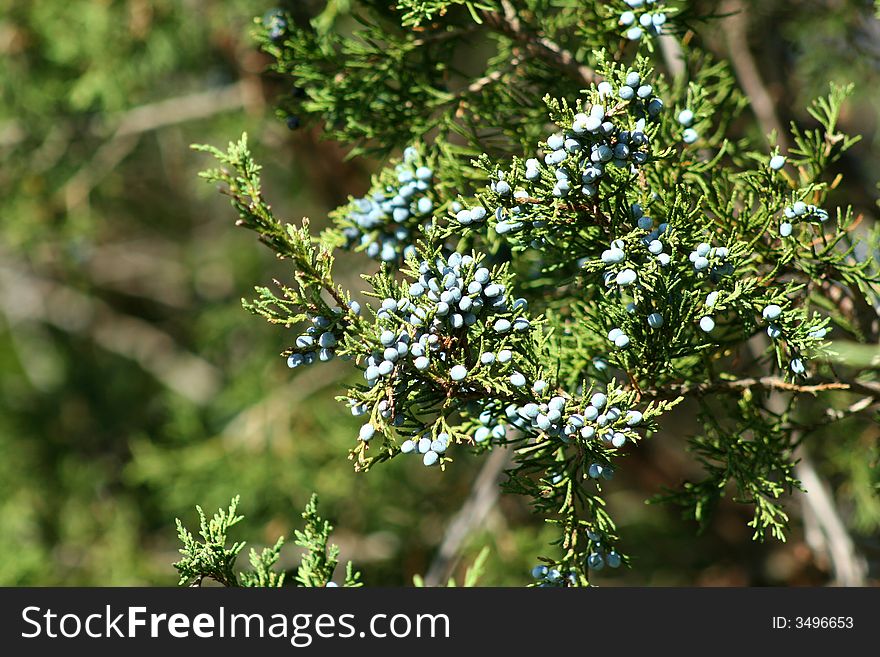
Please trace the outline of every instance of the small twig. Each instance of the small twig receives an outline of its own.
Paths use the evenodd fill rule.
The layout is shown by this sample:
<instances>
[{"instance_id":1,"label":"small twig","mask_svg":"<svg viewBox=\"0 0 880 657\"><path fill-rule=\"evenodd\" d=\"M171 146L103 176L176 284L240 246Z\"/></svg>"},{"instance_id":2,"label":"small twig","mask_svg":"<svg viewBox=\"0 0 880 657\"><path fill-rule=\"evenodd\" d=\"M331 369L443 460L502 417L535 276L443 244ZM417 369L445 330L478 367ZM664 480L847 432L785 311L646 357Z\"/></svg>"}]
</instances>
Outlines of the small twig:
<instances>
[{"instance_id":1,"label":"small twig","mask_svg":"<svg viewBox=\"0 0 880 657\"><path fill-rule=\"evenodd\" d=\"M189 94L152 103L130 109L111 121L117 126L114 133L114 138L143 133L186 122L211 117L217 114L238 109L244 106L250 84L242 81L230 85Z\"/></svg>"},{"instance_id":2,"label":"small twig","mask_svg":"<svg viewBox=\"0 0 880 657\"><path fill-rule=\"evenodd\" d=\"M802 483L807 492L802 495L804 503L809 509L824 539L823 543L831 563L834 575L833 584L840 586L865 586L866 565L863 557L859 555L842 519L838 512L831 492L816 470L809 456L801 447L795 452L795 458L799 459L795 469L796 476Z\"/></svg>"},{"instance_id":3,"label":"small twig","mask_svg":"<svg viewBox=\"0 0 880 657\"><path fill-rule=\"evenodd\" d=\"M48 324L68 333L87 334L99 347L134 361L167 387L197 404L206 404L221 386L221 374L213 364L179 346L173 337L140 318L118 312L107 304L69 287L27 271L26 265L4 253L0 254L0 309L13 325L17 323L38 322Z\"/></svg>"},{"instance_id":4,"label":"small twig","mask_svg":"<svg viewBox=\"0 0 880 657\"><path fill-rule=\"evenodd\" d=\"M675 36L668 34L661 34L659 37L659 43L665 63L672 77L676 79L684 77L686 70L683 51L680 44Z\"/></svg>"},{"instance_id":5,"label":"small twig","mask_svg":"<svg viewBox=\"0 0 880 657\"><path fill-rule=\"evenodd\" d=\"M737 392L756 387L771 390L778 390L809 394L833 390L844 390L863 393L875 398L880 398L880 383L850 381L846 382L832 381L825 381L811 385L803 385L790 383L781 378L770 376L763 377L751 377L728 381L722 381L694 384L668 385L662 389L644 391L643 396L649 398L664 398L677 396L702 395L717 392Z\"/></svg>"},{"instance_id":6,"label":"small twig","mask_svg":"<svg viewBox=\"0 0 880 657\"><path fill-rule=\"evenodd\" d=\"M830 422L838 421L850 416L857 414L866 410L877 404L877 399L873 397L865 397L844 409L836 409L830 408L826 410L826 415Z\"/></svg>"},{"instance_id":7,"label":"small twig","mask_svg":"<svg viewBox=\"0 0 880 657\"><path fill-rule=\"evenodd\" d=\"M512 462L513 450L500 446L495 448L484 464L474 482L469 496L449 525L435 557L424 578L425 586L441 586L446 582L460 559L460 552L465 542L475 528L483 524L487 515L495 505L500 495L498 480L502 472Z\"/></svg>"},{"instance_id":8,"label":"small twig","mask_svg":"<svg viewBox=\"0 0 880 657\"><path fill-rule=\"evenodd\" d=\"M573 54L560 46L550 39L533 33L524 28L514 8L508 0L501 0L502 13L486 11L482 12L482 17L488 26L522 44L525 50L531 54L558 67L574 79L586 86L601 79L594 70L587 66L579 64Z\"/></svg>"},{"instance_id":9,"label":"small twig","mask_svg":"<svg viewBox=\"0 0 880 657\"><path fill-rule=\"evenodd\" d=\"M111 137L98 148L93 157L68 180L59 192L68 212L86 202L93 188L135 149L142 134L168 126L211 116L242 107L245 102L247 83L240 82L225 87L200 92L145 105L131 109L110 121L117 126Z\"/></svg>"},{"instance_id":10,"label":"small twig","mask_svg":"<svg viewBox=\"0 0 880 657\"><path fill-rule=\"evenodd\" d=\"M805 539L815 555L827 555L831 562L834 574L834 582L840 585L858 586L864 584L864 561L858 553L845 525L838 512L832 493L815 468L803 444L799 430L793 430L790 435L791 445L796 446L793 456L796 462L795 474L807 492L800 496L804 523ZM771 389L767 404L767 410L780 415L786 410L787 404L779 389ZM748 343L754 357L760 356L760 349L755 343ZM876 384L876 389L871 398L880 397L880 384Z\"/></svg>"},{"instance_id":11,"label":"small twig","mask_svg":"<svg viewBox=\"0 0 880 657\"><path fill-rule=\"evenodd\" d=\"M466 92L469 94L476 94L483 90L487 86L498 81L503 75L511 69L516 67L519 63L518 59L515 58L510 61L509 67L490 72L481 78L471 83L467 88Z\"/></svg>"},{"instance_id":12,"label":"small twig","mask_svg":"<svg viewBox=\"0 0 880 657\"><path fill-rule=\"evenodd\" d=\"M255 403L241 410L220 431L219 436L230 446L244 446L255 449L262 449L270 440L271 432L283 427L282 432L286 435L288 431L283 421L291 416L298 407L318 392L343 381L350 373L350 369L341 365L335 361L304 375L300 374L295 376L286 384L278 387Z\"/></svg>"},{"instance_id":13,"label":"small twig","mask_svg":"<svg viewBox=\"0 0 880 657\"><path fill-rule=\"evenodd\" d=\"M748 46L747 13L741 0L727 0L722 7L722 14L729 14L723 24L722 30L725 38L727 50L737 78L750 100L750 105L765 135L775 132L778 144L785 151L789 150L789 141L775 110L775 103L761 77L760 72Z\"/></svg>"}]
</instances>

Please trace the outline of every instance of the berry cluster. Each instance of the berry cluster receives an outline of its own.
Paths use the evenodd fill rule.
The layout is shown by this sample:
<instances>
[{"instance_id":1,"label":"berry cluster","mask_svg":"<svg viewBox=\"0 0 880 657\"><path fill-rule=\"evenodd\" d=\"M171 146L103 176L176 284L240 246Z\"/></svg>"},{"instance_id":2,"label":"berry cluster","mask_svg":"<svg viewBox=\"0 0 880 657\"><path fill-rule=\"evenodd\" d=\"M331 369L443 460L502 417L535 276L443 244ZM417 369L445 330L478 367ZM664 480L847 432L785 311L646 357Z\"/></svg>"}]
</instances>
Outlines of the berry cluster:
<instances>
[{"instance_id":1,"label":"berry cluster","mask_svg":"<svg viewBox=\"0 0 880 657\"><path fill-rule=\"evenodd\" d=\"M470 378L477 372L509 376L512 382L521 373L513 369L513 357L516 347L529 333L533 324L525 314L528 306L524 299L512 299L508 290L488 268L481 265L481 257L455 252L448 256L420 262L411 284L401 283L394 295L385 297L376 313L376 337L363 357L367 396L373 390L373 404L352 401L352 410L358 414L367 413L373 407L372 419L365 425L368 441L381 423L399 427L405 422L402 411L394 412L391 401L401 399L408 394L425 394L426 387L465 391L471 390ZM449 444L449 435L439 433L436 438L425 443L426 436L419 436L404 444L403 451L423 453L426 466L437 463ZM485 411L479 415L482 425L473 436L475 442L483 442L490 437L503 438L505 429L503 422L493 418L493 413Z\"/></svg>"},{"instance_id":2,"label":"berry cluster","mask_svg":"<svg viewBox=\"0 0 880 657\"><path fill-rule=\"evenodd\" d=\"M597 551L591 552L587 557L587 567L592 570L599 571L606 565L612 568L618 568L622 562L622 556L613 549L607 552Z\"/></svg>"},{"instance_id":3,"label":"berry cluster","mask_svg":"<svg viewBox=\"0 0 880 657\"><path fill-rule=\"evenodd\" d=\"M696 272L707 274L711 281L715 282L722 277L733 273L734 269L733 263L728 258L730 250L726 247L713 247L709 244L704 242L698 245L689 255L689 259L693 266Z\"/></svg>"},{"instance_id":4,"label":"berry cluster","mask_svg":"<svg viewBox=\"0 0 880 657\"><path fill-rule=\"evenodd\" d=\"M591 542L592 546L592 550L586 558L586 564L587 568L597 571L602 569L606 565L612 568L617 568L621 565L623 560L620 554L613 547L609 550L604 549L602 542L602 535L591 530L587 530L587 537Z\"/></svg>"},{"instance_id":5,"label":"berry cluster","mask_svg":"<svg viewBox=\"0 0 880 657\"><path fill-rule=\"evenodd\" d=\"M639 267L644 267L650 259L656 260L660 267L667 267L672 261L671 255L666 252L667 246L660 238L668 231L668 223L662 222L655 229L653 219L645 214L640 204L633 204L630 209L631 216L637 221L638 228L647 231L638 241L643 250L639 249L634 253L627 253L626 246L622 239L613 240L608 248L602 252L600 259L604 266L604 282L607 287L617 286L621 291L639 286ZM607 336L608 340L618 349L626 349L631 344L631 338L621 326L611 328ZM665 323L662 314L658 312L650 312L645 319L651 329L658 329ZM629 302L626 309L631 313L636 312L636 303Z\"/></svg>"},{"instance_id":6,"label":"berry cluster","mask_svg":"<svg viewBox=\"0 0 880 657\"><path fill-rule=\"evenodd\" d=\"M635 441L639 437L634 428L643 422L643 413L627 408L627 397L622 391L615 389L608 394L597 391L581 409L573 400L557 394L547 399L546 392L549 386L543 380L536 380L531 388L536 395L535 399L514 409L508 409L508 416L516 427L532 435L543 435L568 443L580 439L597 443L601 448L620 449L630 440ZM593 478L611 479L614 471L610 466L593 462L588 469L588 474Z\"/></svg>"},{"instance_id":7,"label":"berry cluster","mask_svg":"<svg viewBox=\"0 0 880 657\"><path fill-rule=\"evenodd\" d=\"M515 413L515 405L506 407L506 421L498 417L496 412L491 407L485 408L478 414L478 421L480 425L475 430L473 436L474 440L477 444L481 444L491 439L500 440L504 439L508 430L508 426L507 421L514 421L518 419ZM484 353L484 358L481 358L481 362L488 363L489 359Z\"/></svg>"},{"instance_id":8,"label":"berry cluster","mask_svg":"<svg viewBox=\"0 0 880 657\"><path fill-rule=\"evenodd\" d=\"M295 339L295 347L287 351L287 361L288 367L293 368L311 364L318 360L325 362L334 358L339 338L333 327L333 321L324 316L319 315L310 317L312 324L306 331Z\"/></svg>"},{"instance_id":9,"label":"berry cluster","mask_svg":"<svg viewBox=\"0 0 880 657\"><path fill-rule=\"evenodd\" d=\"M767 333L770 338L775 340L781 337L782 333L782 328L777 324L773 322L782 315L782 308L776 304L768 304L762 311L762 318L770 323L767 329Z\"/></svg>"},{"instance_id":10,"label":"berry cluster","mask_svg":"<svg viewBox=\"0 0 880 657\"><path fill-rule=\"evenodd\" d=\"M667 19L662 0L623 0L630 8L620 13L619 24L626 29L624 33L625 37L632 41L640 40L644 36L651 36L660 34Z\"/></svg>"},{"instance_id":11,"label":"berry cluster","mask_svg":"<svg viewBox=\"0 0 880 657\"><path fill-rule=\"evenodd\" d=\"M802 222L817 221L820 223L824 223L828 221L829 215L827 211L814 205L806 203L802 201L798 201L789 206L785 207L783 211L784 219L780 224L779 229L781 237L788 237L792 234L794 222Z\"/></svg>"},{"instance_id":12,"label":"berry cluster","mask_svg":"<svg viewBox=\"0 0 880 657\"><path fill-rule=\"evenodd\" d=\"M691 144L695 142L699 139L699 134L696 129L691 127L695 119L693 111L687 108L678 113L677 122L685 128L682 133L682 141L687 144Z\"/></svg>"},{"instance_id":13,"label":"berry cluster","mask_svg":"<svg viewBox=\"0 0 880 657\"><path fill-rule=\"evenodd\" d=\"M387 262L401 262L404 258L415 254L415 236L429 224L435 205L435 194L432 183L434 172L426 156L418 148L408 147L404 152L402 161L392 168L382 172L367 195L361 198L355 199L335 213L334 217L346 240L346 248L362 250L371 258Z\"/></svg>"},{"instance_id":14,"label":"berry cluster","mask_svg":"<svg viewBox=\"0 0 880 657\"><path fill-rule=\"evenodd\" d=\"M768 323L766 331L769 337L775 341L783 337L785 332L782 325L785 319L783 315L784 311L781 306L775 303L771 303L764 306L761 312L762 319ZM789 368L792 373L797 376L805 375L806 369L803 358L796 354L791 354L795 356L789 362ZM819 341L823 340L826 336L828 331L824 326L816 326L807 331L807 337L812 340Z\"/></svg>"},{"instance_id":15,"label":"berry cluster","mask_svg":"<svg viewBox=\"0 0 880 657\"><path fill-rule=\"evenodd\" d=\"M537 586L542 587L561 587L567 584L575 585L577 582L577 576L575 571L571 569L565 577L557 567L551 567L544 565L538 565L533 568L531 572L532 577L537 581Z\"/></svg>"},{"instance_id":16,"label":"berry cluster","mask_svg":"<svg viewBox=\"0 0 880 657\"><path fill-rule=\"evenodd\" d=\"M401 452L405 454L412 453L422 455L423 464L427 467L438 465L441 455L445 453L449 445L450 438L448 433L441 432L432 440L430 434L405 440L401 445Z\"/></svg>"},{"instance_id":17,"label":"berry cluster","mask_svg":"<svg viewBox=\"0 0 880 657\"><path fill-rule=\"evenodd\" d=\"M629 174L648 162L651 156L647 122L660 114L664 103L654 95L653 87L642 80L640 73L633 71L626 74L618 90L607 80L600 83L591 97L593 102L581 107L582 111L570 115L570 121L557 121L562 131L550 135L544 143L544 159L530 158L525 161L522 189L512 189L511 178L502 170L494 171L490 189L497 197L499 204L494 213L495 231L499 234L514 233L528 227L539 229L547 225L547 214L541 206L541 199L577 200L596 197L602 180L608 177L613 169L623 169Z\"/></svg>"}]
</instances>

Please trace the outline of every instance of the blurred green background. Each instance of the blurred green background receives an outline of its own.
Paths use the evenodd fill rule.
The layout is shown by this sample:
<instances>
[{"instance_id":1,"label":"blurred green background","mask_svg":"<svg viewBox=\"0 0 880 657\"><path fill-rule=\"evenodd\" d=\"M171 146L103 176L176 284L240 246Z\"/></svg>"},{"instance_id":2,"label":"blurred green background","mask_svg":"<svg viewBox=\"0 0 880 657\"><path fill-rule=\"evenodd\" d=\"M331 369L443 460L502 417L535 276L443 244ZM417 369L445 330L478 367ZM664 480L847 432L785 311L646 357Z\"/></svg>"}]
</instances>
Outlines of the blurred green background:
<instances>
[{"instance_id":1,"label":"blurred green background","mask_svg":"<svg viewBox=\"0 0 880 657\"><path fill-rule=\"evenodd\" d=\"M212 511L240 493L246 519L236 535L257 547L291 531L312 490L320 495L323 513L338 527L333 538L363 572L367 585L405 585L428 570L445 531L464 503L482 464L477 458L461 458L444 474L401 458L365 475L355 474L345 457L359 423L334 399L353 373L340 361L291 373L278 355L288 341L282 331L244 313L239 302L257 285L286 275L285 269L248 233L235 229L228 202L196 176L210 162L187 147L194 142L222 145L246 130L265 169L266 192L280 216L293 220L309 215L320 228L329 210L368 188L369 174L382 163L351 160L314 127L290 131L272 112L280 97L297 91L270 74L249 36L253 18L272 6L256 0L34 0L2 0L0 14L0 555L0 585L174 585L176 552L175 516L193 526L195 503ZM794 525L789 543L752 544L748 509L729 503L702 536L675 508L645 504L645 499L699 472L683 449L688 409L628 462L608 495L635 569L599 578L601 584L689 585L822 584L829 578L829 564L806 544L797 499L790 503ZM842 165L853 179L840 191L861 210L876 211L878 74L880 33L869 2L807 2L754 2L748 18L752 43L784 118L803 118L798 109L832 79L855 81L860 88L843 123L867 138ZM813 454L837 495L848 523L876 578L880 505L876 499L878 444L876 425L853 424L812 438ZM458 575L485 544L490 551L484 585L524 585L537 554L552 554L547 531L522 500L504 496L466 541ZM339 264L353 285L368 261L348 255ZM290 7L303 19L321 3L297 2Z\"/></svg>"}]
</instances>

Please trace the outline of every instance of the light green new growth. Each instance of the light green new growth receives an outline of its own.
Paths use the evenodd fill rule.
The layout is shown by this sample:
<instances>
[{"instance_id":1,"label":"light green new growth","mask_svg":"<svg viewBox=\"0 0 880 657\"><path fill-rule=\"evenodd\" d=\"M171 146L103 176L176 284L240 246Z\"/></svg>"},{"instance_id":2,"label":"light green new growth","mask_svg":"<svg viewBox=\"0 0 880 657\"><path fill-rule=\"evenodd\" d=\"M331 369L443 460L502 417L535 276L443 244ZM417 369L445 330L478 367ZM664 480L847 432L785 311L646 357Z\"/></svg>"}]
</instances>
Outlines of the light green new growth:
<instances>
[{"instance_id":1,"label":"light green new growth","mask_svg":"<svg viewBox=\"0 0 880 657\"><path fill-rule=\"evenodd\" d=\"M813 428L802 420L814 406L835 407L842 392L866 397L827 421L857 416L880 401L880 385L870 367L833 370L831 334L877 343L880 282L875 257L880 229L866 226L849 199L837 196L841 180L834 167L859 140L840 129L842 108L854 88L837 83L808 106L809 127L793 121L787 135L768 130L772 146L744 116L751 103L729 66L684 34L704 20L688 2L663 2L664 28L621 42L621 8L606 3L399 1L394 9L357 1L345 5L358 20L337 31L344 5L334 2L309 26L290 18L281 32L260 28L256 34L277 72L301 89L301 101L283 101L279 114L322 125L326 135L350 147L350 154L394 154L366 194L330 213L331 226L318 236L277 218L262 196L260 178L244 137L224 151L202 146L224 165L203 175L228 193L243 225L289 263L295 287L261 288L246 308L284 327L313 322L284 352L291 368L338 356L350 359L364 378L339 397L364 424L348 455L359 471L414 452L429 467L447 469L461 450L513 449L515 457L504 489L524 496L558 534L542 585L586 585L593 571L629 563L604 496L620 460L669 422L687 421L686 442L705 474L656 499L676 502L704 528L724 494L752 507L752 536L783 539L790 519L783 502L800 484L796 469ZM363 289L349 291L336 284L331 267L338 250L360 251L380 263L362 274ZM682 49L681 71L653 43L660 32ZM320 557L300 573L301 581L324 576ZM357 291L377 301L359 312L349 304ZM484 44L488 54L459 62L474 42Z\"/></svg>"},{"instance_id":2,"label":"light green new growth","mask_svg":"<svg viewBox=\"0 0 880 657\"><path fill-rule=\"evenodd\" d=\"M179 550L183 557L174 565L180 574L180 585L199 586L206 577L228 587L279 587L288 585L294 580L305 587L325 587L331 582L338 563L339 547L328 542L333 526L319 516L317 496L313 494L302 515L306 525L303 531L295 530L295 544L304 549L293 580L290 571L277 568L285 540L281 536L274 545L259 552L252 548L249 554L251 570L236 572L236 561L246 542L236 542L227 547L229 530L245 517L236 514L239 496L234 497L227 510L220 509L209 520L200 506L196 507L199 517L199 540L177 519L178 536L184 546ZM347 562L343 586L361 586L360 574L353 570L352 563Z\"/></svg>"}]
</instances>

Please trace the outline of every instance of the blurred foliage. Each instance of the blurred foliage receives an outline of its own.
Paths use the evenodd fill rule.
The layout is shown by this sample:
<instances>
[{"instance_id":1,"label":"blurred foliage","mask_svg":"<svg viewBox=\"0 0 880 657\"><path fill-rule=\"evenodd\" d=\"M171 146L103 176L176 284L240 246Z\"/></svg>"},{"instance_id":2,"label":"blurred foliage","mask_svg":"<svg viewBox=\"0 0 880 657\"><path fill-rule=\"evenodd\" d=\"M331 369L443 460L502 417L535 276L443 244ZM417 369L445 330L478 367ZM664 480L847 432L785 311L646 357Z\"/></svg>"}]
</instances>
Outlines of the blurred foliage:
<instances>
[{"instance_id":1,"label":"blurred foliage","mask_svg":"<svg viewBox=\"0 0 880 657\"><path fill-rule=\"evenodd\" d=\"M214 510L240 493L248 511L237 532L258 549L289 533L314 490L321 495L323 516L332 520L341 561L353 560L369 585L407 585L427 571L445 528L466 499L480 462L466 457L444 474L398 460L367 476L355 474L342 458L359 423L331 398L346 382L348 370L336 363L293 377L278 357L284 337L244 314L238 301L279 269L268 251L255 248L250 235L231 229L226 202L204 187L195 174L205 162L187 149L190 142L221 143L247 129L280 217L310 216L319 228L330 210L369 188L369 175L308 126L292 132L272 114L275 105L296 110L300 92L280 84L248 35L254 17L273 8L261 0L37 0L0 2L0 441L1 585L170 585L176 581L174 517L192 526L195 502ZM648 442L617 481L608 501L629 541L653 545L634 571L599 578L601 584L818 584L827 580L829 564L813 559L798 528L787 545L751 545L747 511L724 502L702 536L670 506L645 506L642 500L697 473L681 446L692 421L685 407L676 416L680 428ZM880 165L878 27L868 1L809 1L753 0L748 4L749 44L785 120L807 118L796 113L832 79L859 83L840 123L847 132L866 136L841 162L849 175L836 194L867 214L875 208ZM858 423L821 427L824 409L816 407L810 443L866 556L879 559L880 505L877 500L878 436ZM551 537L519 500L503 497L480 531L469 539L455 579L466 582L465 569L488 546L480 583L517 586L528 582L531 559ZM344 35L352 26L348 2L336 2L318 26ZM291 1L283 4L303 25L324 3ZM864 345L839 345L839 358L877 364ZM472 44L461 61L478 61L487 44ZM352 255L345 275L356 278L363 262ZM280 553L281 568L294 568L296 555Z\"/></svg>"}]
</instances>

